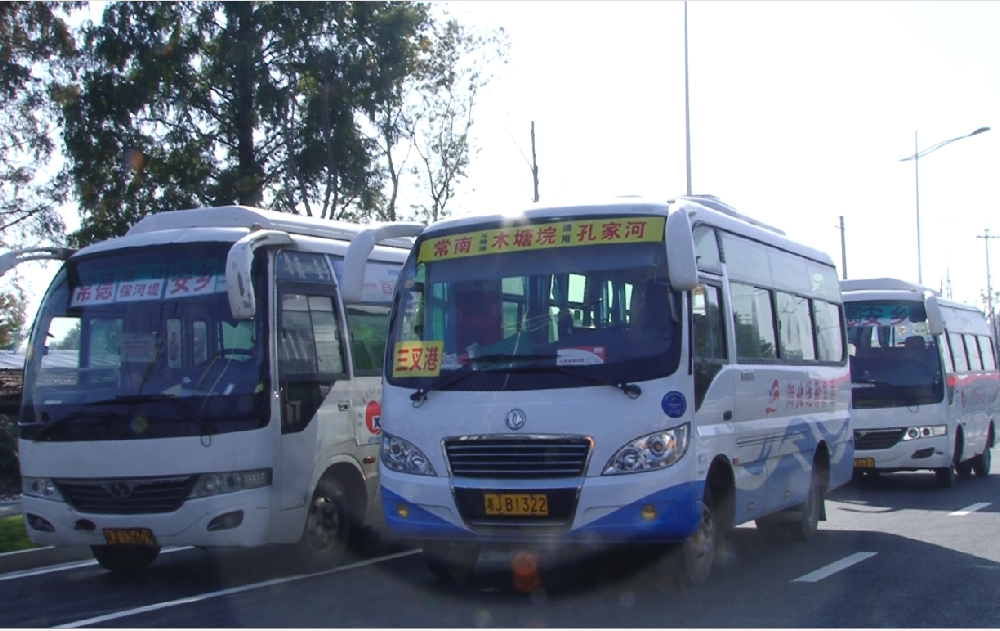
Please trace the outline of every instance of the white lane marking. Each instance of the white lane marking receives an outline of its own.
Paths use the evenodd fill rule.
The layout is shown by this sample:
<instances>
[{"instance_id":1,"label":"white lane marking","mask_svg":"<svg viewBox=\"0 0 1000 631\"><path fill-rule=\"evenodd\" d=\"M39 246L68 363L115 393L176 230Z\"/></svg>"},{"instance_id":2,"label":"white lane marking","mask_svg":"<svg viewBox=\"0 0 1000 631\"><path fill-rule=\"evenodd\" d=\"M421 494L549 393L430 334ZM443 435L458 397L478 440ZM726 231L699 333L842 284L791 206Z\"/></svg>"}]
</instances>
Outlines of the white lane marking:
<instances>
[{"instance_id":1,"label":"white lane marking","mask_svg":"<svg viewBox=\"0 0 1000 631\"><path fill-rule=\"evenodd\" d=\"M826 578L835 573L878 554L874 552L858 552L826 566L793 580L792 582L805 582L814 583Z\"/></svg>"},{"instance_id":2,"label":"white lane marking","mask_svg":"<svg viewBox=\"0 0 1000 631\"><path fill-rule=\"evenodd\" d=\"M90 566L98 564L94 559L87 561L80 561L48 566L36 569L24 570L11 572L0 576L0 582L14 579L23 578L51 573ZM161 555L179 551L192 549L191 545L182 547L174 547L166 548L161 551Z\"/></svg>"},{"instance_id":3,"label":"white lane marking","mask_svg":"<svg viewBox=\"0 0 1000 631\"><path fill-rule=\"evenodd\" d=\"M223 596L231 595L263 587L267 587L295 581L306 578L320 576L363 567L386 561L413 555L423 552L419 549L415 549L347 565L316 573L290 576L227 589L145 606L90 618L54 627L52 628L78 628L83 626L100 624L121 618L164 609L184 604L188 604Z\"/></svg>"},{"instance_id":4,"label":"white lane marking","mask_svg":"<svg viewBox=\"0 0 1000 631\"><path fill-rule=\"evenodd\" d=\"M957 511L948 514L950 516L964 516L982 509L990 505L990 503L976 503Z\"/></svg>"}]
</instances>

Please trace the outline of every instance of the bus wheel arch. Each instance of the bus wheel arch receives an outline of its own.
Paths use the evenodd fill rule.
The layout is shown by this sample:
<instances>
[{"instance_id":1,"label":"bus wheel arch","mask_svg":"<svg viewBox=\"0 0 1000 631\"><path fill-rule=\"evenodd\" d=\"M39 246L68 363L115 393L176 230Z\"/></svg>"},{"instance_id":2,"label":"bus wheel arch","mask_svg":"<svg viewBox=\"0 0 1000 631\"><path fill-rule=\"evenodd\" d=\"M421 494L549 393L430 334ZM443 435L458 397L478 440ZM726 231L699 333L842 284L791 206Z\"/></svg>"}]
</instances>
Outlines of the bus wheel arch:
<instances>
[{"instance_id":1,"label":"bus wheel arch","mask_svg":"<svg viewBox=\"0 0 1000 631\"><path fill-rule=\"evenodd\" d=\"M308 570L321 570L335 567L344 559L353 527L359 523L358 515L362 515L367 501L363 479L358 471L348 463L335 463L326 470L317 482L308 505L301 539L297 545L297 555L300 564Z\"/></svg>"}]
</instances>

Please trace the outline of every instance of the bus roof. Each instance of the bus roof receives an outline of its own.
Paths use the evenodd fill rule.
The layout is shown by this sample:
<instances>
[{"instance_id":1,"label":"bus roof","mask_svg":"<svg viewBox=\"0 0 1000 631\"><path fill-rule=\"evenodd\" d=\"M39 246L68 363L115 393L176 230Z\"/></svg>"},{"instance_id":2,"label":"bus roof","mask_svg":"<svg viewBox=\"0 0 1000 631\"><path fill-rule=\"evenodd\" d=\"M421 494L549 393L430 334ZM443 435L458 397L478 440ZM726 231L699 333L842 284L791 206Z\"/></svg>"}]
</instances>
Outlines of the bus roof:
<instances>
[{"instance_id":1,"label":"bus roof","mask_svg":"<svg viewBox=\"0 0 1000 631\"><path fill-rule=\"evenodd\" d=\"M840 281L842 295L844 302L879 300L905 300L909 299L922 301L929 295L936 296L939 306L974 312L983 313L978 307L966 303L940 298L940 292L929 287L894 278L875 278L871 279L853 279Z\"/></svg>"},{"instance_id":2,"label":"bus roof","mask_svg":"<svg viewBox=\"0 0 1000 631\"><path fill-rule=\"evenodd\" d=\"M424 229L424 235L455 231L484 224L533 222L571 217L630 215L640 214L666 216L682 202L687 206L693 223L704 222L714 226L808 258L832 267L832 258L824 252L791 239L781 230L739 212L712 195L692 195L673 198L669 200L651 199L640 196L621 196L588 202L544 205L533 205L500 213L451 217L437 221Z\"/></svg>"},{"instance_id":3,"label":"bus roof","mask_svg":"<svg viewBox=\"0 0 1000 631\"><path fill-rule=\"evenodd\" d=\"M279 230L291 234L349 241L362 231L372 226L273 211L247 206L222 206L161 212L145 217L132 226L125 236L144 234L166 230L193 228L244 228L248 230L256 224L264 229ZM412 238L397 238L384 241L383 245L409 249L413 243Z\"/></svg>"}]
</instances>

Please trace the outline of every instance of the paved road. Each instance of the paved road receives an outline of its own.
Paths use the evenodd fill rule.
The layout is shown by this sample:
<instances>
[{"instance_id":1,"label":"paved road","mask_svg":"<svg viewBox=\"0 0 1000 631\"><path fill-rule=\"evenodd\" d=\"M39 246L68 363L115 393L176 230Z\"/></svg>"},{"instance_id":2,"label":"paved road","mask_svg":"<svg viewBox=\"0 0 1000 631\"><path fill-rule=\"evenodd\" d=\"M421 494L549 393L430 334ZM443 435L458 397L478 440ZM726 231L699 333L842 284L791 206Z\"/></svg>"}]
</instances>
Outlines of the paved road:
<instances>
[{"instance_id":1,"label":"paved road","mask_svg":"<svg viewBox=\"0 0 1000 631\"><path fill-rule=\"evenodd\" d=\"M493 626L608 627L979 627L1000 625L1000 543L1000 475L960 480L953 490L937 490L932 473L889 475L867 487L849 486L835 492L828 502L828 518L815 540L803 544L766 542L751 524L733 532L730 562L700 588L682 590L672 581L669 553L647 550L600 555L561 566L541 567L539 590L522 594L511 570L511 555L489 554L481 561L471 585L461 589L435 582L416 551L393 552L371 545L360 563L317 575L299 576L279 550L210 552L187 549L166 553L138 580L114 577L90 562L59 569L0 576L0 627L98 626L103 627L489 627Z\"/></svg>"}]
</instances>

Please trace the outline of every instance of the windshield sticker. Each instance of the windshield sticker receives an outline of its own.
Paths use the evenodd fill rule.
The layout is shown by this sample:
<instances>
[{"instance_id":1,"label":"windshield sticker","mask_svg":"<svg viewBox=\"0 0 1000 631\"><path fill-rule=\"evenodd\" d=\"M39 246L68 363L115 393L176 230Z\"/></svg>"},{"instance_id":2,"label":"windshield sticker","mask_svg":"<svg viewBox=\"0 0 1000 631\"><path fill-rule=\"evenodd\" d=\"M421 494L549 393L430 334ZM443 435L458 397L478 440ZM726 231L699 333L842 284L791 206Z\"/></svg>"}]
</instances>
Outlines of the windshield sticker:
<instances>
[{"instance_id":1,"label":"windshield sticker","mask_svg":"<svg viewBox=\"0 0 1000 631\"><path fill-rule=\"evenodd\" d=\"M887 325L894 326L902 323L909 319L910 311L909 306L873 305L845 305L845 318L847 327L860 326L872 326Z\"/></svg>"},{"instance_id":2,"label":"windshield sticker","mask_svg":"<svg viewBox=\"0 0 1000 631\"><path fill-rule=\"evenodd\" d=\"M417 262L433 261L483 255L576 246L631 243L649 243L663 241L665 217L642 217L625 217L609 219L579 220L532 225L515 226L446 236L428 239L421 244Z\"/></svg>"},{"instance_id":3,"label":"windshield sticker","mask_svg":"<svg viewBox=\"0 0 1000 631\"><path fill-rule=\"evenodd\" d=\"M154 362L155 358L155 335L151 333L122 333L120 339L121 361L132 363L142 363L149 364Z\"/></svg>"},{"instance_id":4,"label":"windshield sticker","mask_svg":"<svg viewBox=\"0 0 1000 631\"><path fill-rule=\"evenodd\" d=\"M682 417L686 410L686 399L683 394L678 391L671 391L666 394L661 401L661 406L668 417L676 419Z\"/></svg>"},{"instance_id":5,"label":"windshield sticker","mask_svg":"<svg viewBox=\"0 0 1000 631\"><path fill-rule=\"evenodd\" d=\"M225 290L225 281L224 276L218 268L215 261L197 261L178 263L171 266L169 278L166 285L165 298L172 299L214 293Z\"/></svg>"},{"instance_id":6,"label":"windshield sticker","mask_svg":"<svg viewBox=\"0 0 1000 631\"><path fill-rule=\"evenodd\" d=\"M167 320L168 340L168 368L182 368L181 347L182 349L182 337L181 320L172 318Z\"/></svg>"},{"instance_id":7,"label":"windshield sticker","mask_svg":"<svg viewBox=\"0 0 1000 631\"><path fill-rule=\"evenodd\" d=\"M444 341L417 341L415 342L397 342L395 348L393 370L393 377L434 377L439 375L441 370L441 360L444 345Z\"/></svg>"},{"instance_id":8,"label":"windshield sticker","mask_svg":"<svg viewBox=\"0 0 1000 631\"><path fill-rule=\"evenodd\" d=\"M117 274L115 270L104 270L81 275L81 285L74 290L70 306L76 306L106 304L114 302L117 289Z\"/></svg>"},{"instance_id":9,"label":"windshield sticker","mask_svg":"<svg viewBox=\"0 0 1000 631\"><path fill-rule=\"evenodd\" d=\"M605 347L601 346L594 347L582 347L562 348L557 350L557 365L562 366L577 366L605 364Z\"/></svg>"}]
</instances>

